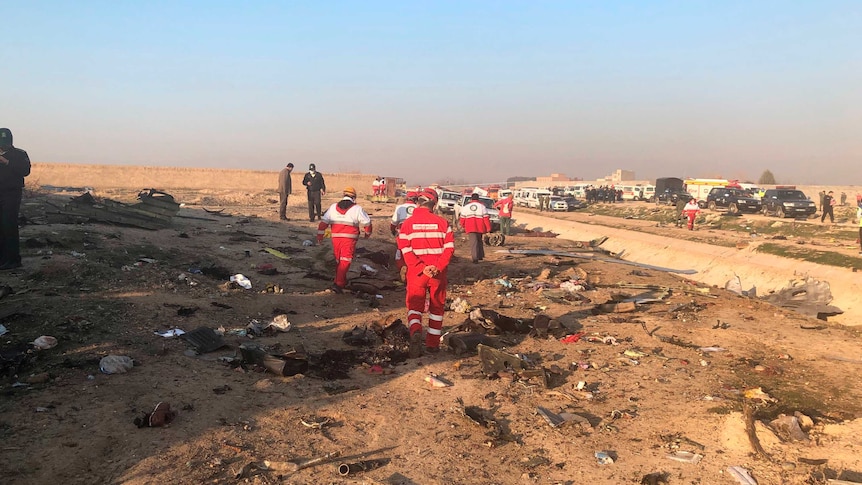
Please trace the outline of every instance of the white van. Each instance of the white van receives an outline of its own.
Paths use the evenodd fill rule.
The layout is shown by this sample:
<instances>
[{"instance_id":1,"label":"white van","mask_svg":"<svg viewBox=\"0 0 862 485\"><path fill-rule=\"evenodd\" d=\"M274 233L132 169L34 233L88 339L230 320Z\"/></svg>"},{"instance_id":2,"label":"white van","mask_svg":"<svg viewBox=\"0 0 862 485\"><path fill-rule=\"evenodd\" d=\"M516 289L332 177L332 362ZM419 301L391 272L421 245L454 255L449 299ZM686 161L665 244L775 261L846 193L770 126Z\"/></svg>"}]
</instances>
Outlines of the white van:
<instances>
[{"instance_id":1,"label":"white van","mask_svg":"<svg viewBox=\"0 0 862 485\"><path fill-rule=\"evenodd\" d=\"M574 186L566 187L564 194L569 195L579 198L586 198L586 191L589 185L576 185Z\"/></svg>"},{"instance_id":2,"label":"white van","mask_svg":"<svg viewBox=\"0 0 862 485\"><path fill-rule=\"evenodd\" d=\"M519 205L531 208L539 208L539 196L546 195L550 197L552 194L551 190L539 188L530 187L521 189L521 197Z\"/></svg>"}]
</instances>

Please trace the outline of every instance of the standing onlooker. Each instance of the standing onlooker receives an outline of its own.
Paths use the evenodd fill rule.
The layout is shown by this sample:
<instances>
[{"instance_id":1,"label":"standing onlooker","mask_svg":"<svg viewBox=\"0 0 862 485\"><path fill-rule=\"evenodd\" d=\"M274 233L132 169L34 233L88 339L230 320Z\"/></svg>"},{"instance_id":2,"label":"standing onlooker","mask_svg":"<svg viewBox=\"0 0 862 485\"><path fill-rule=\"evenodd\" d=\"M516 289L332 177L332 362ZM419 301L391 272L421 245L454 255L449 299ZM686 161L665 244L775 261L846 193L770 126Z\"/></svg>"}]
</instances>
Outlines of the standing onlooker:
<instances>
[{"instance_id":1,"label":"standing onlooker","mask_svg":"<svg viewBox=\"0 0 862 485\"><path fill-rule=\"evenodd\" d=\"M380 177L375 177L375 179L372 183L372 195L377 197L380 193Z\"/></svg>"},{"instance_id":2,"label":"standing onlooker","mask_svg":"<svg viewBox=\"0 0 862 485\"><path fill-rule=\"evenodd\" d=\"M322 174L316 172L316 167L313 163L309 165L309 170L305 175L303 179L303 184L307 189L309 218L312 223L315 219L315 215L319 221L322 213L321 203L321 198L325 193L326 189L324 179Z\"/></svg>"},{"instance_id":3,"label":"standing onlooker","mask_svg":"<svg viewBox=\"0 0 862 485\"><path fill-rule=\"evenodd\" d=\"M6 128L0 128L0 270L8 270L22 267L21 260L18 221L24 183L24 178L30 174L31 164L26 151L13 147L13 139L11 131Z\"/></svg>"},{"instance_id":4,"label":"standing onlooker","mask_svg":"<svg viewBox=\"0 0 862 485\"><path fill-rule=\"evenodd\" d=\"M691 198L688 203L684 206L683 210L688 220L688 224L687 226L689 230L693 230L695 219L700 210L700 209L695 198Z\"/></svg>"},{"instance_id":5,"label":"standing onlooker","mask_svg":"<svg viewBox=\"0 0 862 485\"><path fill-rule=\"evenodd\" d=\"M860 255L862 255L862 200L857 202L857 207L856 216L858 220L859 230L859 237L858 241L860 244Z\"/></svg>"},{"instance_id":6,"label":"standing onlooker","mask_svg":"<svg viewBox=\"0 0 862 485\"><path fill-rule=\"evenodd\" d=\"M682 227L685 214L684 210L686 205L686 200L682 197L678 197L675 204L676 224L677 227Z\"/></svg>"},{"instance_id":7,"label":"standing onlooker","mask_svg":"<svg viewBox=\"0 0 862 485\"><path fill-rule=\"evenodd\" d=\"M386 179L383 177L381 177L379 183L379 191L378 195L386 197L387 196Z\"/></svg>"},{"instance_id":8,"label":"standing onlooker","mask_svg":"<svg viewBox=\"0 0 862 485\"><path fill-rule=\"evenodd\" d=\"M459 215L459 223L467 234L471 252L472 262L475 264L484 258L484 252L482 235L491 231L490 217L484 204L480 202L478 193L471 194L471 201L462 208Z\"/></svg>"},{"instance_id":9,"label":"standing onlooker","mask_svg":"<svg viewBox=\"0 0 862 485\"><path fill-rule=\"evenodd\" d=\"M842 207L846 205L847 203L847 194L844 192L843 191L840 195L840 204Z\"/></svg>"},{"instance_id":10,"label":"standing onlooker","mask_svg":"<svg viewBox=\"0 0 862 485\"><path fill-rule=\"evenodd\" d=\"M404 221L412 215L417 205L418 192L411 191L406 193L406 199L405 203L396 206L390 224L390 230L393 236L398 236L400 228ZM395 259L400 272L401 280L406 281L405 271L407 270L402 257L402 252L396 248Z\"/></svg>"},{"instance_id":11,"label":"standing onlooker","mask_svg":"<svg viewBox=\"0 0 862 485\"><path fill-rule=\"evenodd\" d=\"M833 208L836 203L833 195L833 191L829 191L825 196L823 200L823 203L821 219L822 224L825 220L826 216L828 215L831 223L834 223L834 212Z\"/></svg>"},{"instance_id":12,"label":"standing onlooker","mask_svg":"<svg viewBox=\"0 0 862 485\"><path fill-rule=\"evenodd\" d=\"M508 193L505 197L500 199L494 204L494 208L499 210L501 232L504 236L508 236L510 234L510 230L512 217L512 212L514 204L513 202L512 193Z\"/></svg>"},{"instance_id":13,"label":"standing onlooker","mask_svg":"<svg viewBox=\"0 0 862 485\"><path fill-rule=\"evenodd\" d=\"M422 320L424 311L428 312L428 328L424 344L429 351L433 352L439 350L446 300L447 278L447 268L454 252L454 235L446 220L432 212L437 203L438 196L435 190L428 188L418 194L418 205L414 210L412 216L405 220L401 227L398 239L398 247L402 252L407 269L406 274L407 289L406 294L407 317L410 334L409 356L413 359L422 355Z\"/></svg>"},{"instance_id":14,"label":"standing onlooker","mask_svg":"<svg viewBox=\"0 0 862 485\"><path fill-rule=\"evenodd\" d=\"M338 202L334 204L324 213L318 226L317 241L321 245L327 227L331 225L331 235L333 251L337 266L334 286L331 288L337 293L342 293L347 283L347 274L353 258L360 231L360 226L364 226L364 235L367 239L372 233L372 223L368 215L360 206L355 203L356 193L354 187L346 187L343 192L344 197Z\"/></svg>"},{"instance_id":15,"label":"standing onlooker","mask_svg":"<svg viewBox=\"0 0 862 485\"><path fill-rule=\"evenodd\" d=\"M824 211L824 207L826 192L822 190L819 194L819 199L820 203L819 204L819 208L821 212Z\"/></svg>"},{"instance_id":16,"label":"standing onlooker","mask_svg":"<svg viewBox=\"0 0 862 485\"><path fill-rule=\"evenodd\" d=\"M293 163L288 163L285 168L280 171L278 187L279 197L279 219L285 221L287 220L286 213L288 198L292 193L292 185L291 174L294 167Z\"/></svg>"}]
</instances>

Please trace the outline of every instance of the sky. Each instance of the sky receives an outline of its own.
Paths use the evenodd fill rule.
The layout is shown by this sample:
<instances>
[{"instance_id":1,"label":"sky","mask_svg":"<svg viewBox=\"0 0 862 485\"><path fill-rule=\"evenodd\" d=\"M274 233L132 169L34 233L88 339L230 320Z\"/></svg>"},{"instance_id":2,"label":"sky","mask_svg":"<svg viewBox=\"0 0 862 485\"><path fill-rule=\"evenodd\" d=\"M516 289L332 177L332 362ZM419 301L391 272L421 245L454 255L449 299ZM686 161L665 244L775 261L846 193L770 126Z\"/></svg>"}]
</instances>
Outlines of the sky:
<instances>
[{"instance_id":1,"label":"sky","mask_svg":"<svg viewBox=\"0 0 862 485\"><path fill-rule=\"evenodd\" d=\"M507 177L559 174L591 180L625 168L644 180L667 176L736 178L755 181L769 169L780 183L862 185L862 1L696 1L303 1L20 1L0 0L4 40L0 52L0 125L12 129L16 146L27 150L33 162L112 164L278 170L291 161L302 171L311 162L322 172L356 172L406 178L408 183L504 181Z\"/></svg>"}]
</instances>

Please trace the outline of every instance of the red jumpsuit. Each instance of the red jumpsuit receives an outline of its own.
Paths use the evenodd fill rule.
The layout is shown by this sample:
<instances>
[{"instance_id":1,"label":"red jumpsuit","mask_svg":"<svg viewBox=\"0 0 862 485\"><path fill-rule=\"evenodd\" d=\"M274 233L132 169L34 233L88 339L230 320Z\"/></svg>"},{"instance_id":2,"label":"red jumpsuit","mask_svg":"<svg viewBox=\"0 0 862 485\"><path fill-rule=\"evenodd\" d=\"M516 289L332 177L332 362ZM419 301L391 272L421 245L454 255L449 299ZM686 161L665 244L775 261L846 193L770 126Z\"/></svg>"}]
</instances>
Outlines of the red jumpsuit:
<instances>
[{"instance_id":1,"label":"red jumpsuit","mask_svg":"<svg viewBox=\"0 0 862 485\"><path fill-rule=\"evenodd\" d=\"M446 220L434 214L426 207L421 206L414 209L412 216L405 220L401 227L398 239L398 245L407 266L407 289L406 304L408 311L407 319L411 334L422 330L422 314L425 309L426 293L429 297L428 310L428 328L425 345L430 348L438 348L441 338L446 297L447 277L447 268L454 252L454 235ZM432 278L423 274L424 267L432 265L439 269L439 274Z\"/></svg>"},{"instance_id":2,"label":"red jumpsuit","mask_svg":"<svg viewBox=\"0 0 862 485\"><path fill-rule=\"evenodd\" d=\"M319 224L317 236L318 244L322 243L326 228L331 225L331 234L334 256L337 263L335 285L339 289L343 289L347 283L347 274L353 258L356 244L360 234L360 225L364 226L364 233L366 238L372 234L372 223L366 212L349 197L344 197L341 201L331 206L323 215Z\"/></svg>"}]
</instances>

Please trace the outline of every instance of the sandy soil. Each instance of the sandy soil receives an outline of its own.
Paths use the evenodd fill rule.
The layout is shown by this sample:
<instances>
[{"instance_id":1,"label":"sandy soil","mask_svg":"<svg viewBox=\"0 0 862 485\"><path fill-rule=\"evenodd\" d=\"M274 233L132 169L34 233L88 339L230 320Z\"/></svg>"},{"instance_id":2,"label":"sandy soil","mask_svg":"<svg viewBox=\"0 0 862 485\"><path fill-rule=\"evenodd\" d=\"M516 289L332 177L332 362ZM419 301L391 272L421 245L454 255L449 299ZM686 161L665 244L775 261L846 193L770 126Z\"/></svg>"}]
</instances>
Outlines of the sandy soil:
<instances>
[{"instance_id":1,"label":"sandy soil","mask_svg":"<svg viewBox=\"0 0 862 485\"><path fill-rule=\"evenodd\" d=\"M362 294L337 295L327 291L334 268L328 246L303 246L317 228L303 219L304 207L291 207L289 223L278 223L275 204L258 198L241 204L213 198L185 207L171 229L152 231L96 224L31 224L22 229L25 270L0 276L13 292L0 301L6 333L0 342L4 358L25 357L18 370L5 361L0 404L0 474L6 483L335 483L439 484L734 483L726 467L743 466L762 484L824 483L828 477L859 481L862 471L860 388L854 377L862 366L859 335L855 330L811 319L678 276L619 264L549 256L524 256L492 252L479 266L470 264L460 237L450 277L450 298L466 299L469 305L527 321L544 314L562 324L565 334L583 334L576 343L509 333L494 338L502 347L550 373L550 383L504 371L488 379L476 355L440 354L373 367L347 352L325 365L313 358L306 373L283 378L252 364L238 365L239 345L258 344L277 355L301 346L315 358L328 351L362 351L343 342L343 334L404 313L403 292L395 270L360 257L353 264L373 266L377 274L352 276L380 288L382 299ZM643 290L617 287L619 283L669 286L671 295L627 313L593 313L594 307L621 294L633 295ZM154 336L154 332L171 328L225 327L227 347L197 355L185 341ZM362 249L392 254L395 246L387 228L393 205L367 204L376 228L373 238L359 242ZM229 331L286 314L293 326L289 332L250 338ZM576 250L572 241L518 236L508 238L505 248ZM138 428L133 421L163 401L179 413L168 426ZM804 430L797 442L762 423L799 412ZM130 356L136 364L127 374L99 373L99 360L108 354ZM379 468L342 478L335 465L373 459L388 460ZM27 344L41 335L55 336L60 344L46 351L27 350ZM570 415L570 421L553 428L538 412L539 408ZM254 285L251 291L227 286L227 274L244 273ZM328 462L293 472L296 461L340 452ZM749 409L762 452L755 452L746 429L744 411ZM667 455L683 450L704 456L697 464L670 460ZM42 205L37 198L26 201L25 216L38 223ZM450 331L468 317L450 310L443 323ZM424 380L432 372L453 383L436 389ZM203 206L224 208L223 218L201 211ZM595 452L606 452L615 462L599 464ZM569 280L583 286L569 292L558 287ZM256 270L268 263L278 274L262 275ZM514 286L509 290L495 282L504 275ZM281 260L263 249L275 248L289 257ZM484 418L485 428L464 414Z\"/></svg>"}]
</instances>

